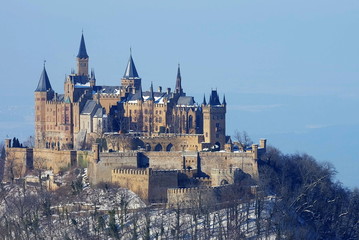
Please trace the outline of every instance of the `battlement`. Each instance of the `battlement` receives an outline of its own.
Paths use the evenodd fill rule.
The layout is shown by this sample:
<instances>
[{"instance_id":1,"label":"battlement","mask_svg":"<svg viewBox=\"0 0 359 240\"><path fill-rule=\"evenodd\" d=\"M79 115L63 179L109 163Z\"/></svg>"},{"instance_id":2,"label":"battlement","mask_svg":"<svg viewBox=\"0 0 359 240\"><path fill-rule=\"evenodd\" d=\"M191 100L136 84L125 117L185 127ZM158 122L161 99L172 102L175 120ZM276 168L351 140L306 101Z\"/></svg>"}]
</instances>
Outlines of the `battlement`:
<instances>
[{"instance_id":1,"label":"battlement","mask_svg":"<svg viewBox=\"0 0 359 240\"><path fill-rule=\"evenodd\" d=\"M141 175L158 176L172 174L176 174L180 171L178 170L153 170L152 168L140 169L135 169L127 168L129 169L123 168L116 168L118 169L113 169L112 172L113 174L117 174L136 175Z\"/></svg>"},{"instance_id":2,"label":"battlement","mask_svg":"<svg viewBox=\"0 0 359 240\"><path fill-rule=\"evenodd\" d=\"M119 99L120 98L120 94L112 93L99 93L101 94L101 98L108 98L112 99L117 98Z\"/></svg>"},{"instance_id":3,"label":"battlement","mask_svg":"<svg viewBox=\"0 0 359 240\"><path fill-rule=\"evenodd\" d=\"M196 187L192 188L171 188L167 189L167 193L170 194L198 194L200 192L209 192L213 190L211 187Z\"/></svg>"},{"instance_id":4,"label":"battlement","mask_svg":"<svg viewBox=\"0 0 359 240\"><path fill-rule=\"evenodd\" d=\"M142 136L138 138L143 139L148 139L165 138L196 138L201 137L204 135L202 134L185 134L169 133L161 133L161 134L154 136Z\"/></svg>"},{"instance_id":5,"label":"battlement","mask_svg":"<svg viewBox=\"0 0 359 240\"><path fill-rule=\"evenodd\" d=\"M147 168L149 169L114 169L112 170L112 174L118 174L135 175L149 175L152 170L153 169Z\"/></svg>"}]
</instances>

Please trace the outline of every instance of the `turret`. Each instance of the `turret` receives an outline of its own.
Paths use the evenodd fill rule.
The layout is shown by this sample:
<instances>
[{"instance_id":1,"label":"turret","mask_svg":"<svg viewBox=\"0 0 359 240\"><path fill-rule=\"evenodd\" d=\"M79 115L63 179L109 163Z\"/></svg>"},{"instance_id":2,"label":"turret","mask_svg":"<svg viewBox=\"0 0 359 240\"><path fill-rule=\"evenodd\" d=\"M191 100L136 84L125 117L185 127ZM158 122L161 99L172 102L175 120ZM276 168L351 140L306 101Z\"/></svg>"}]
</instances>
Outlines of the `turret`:
<instances>
[{"instance_id":1,"label":"turret","mask_svg":"<svg viewBox=\"0 0 359 240\"><path fill-rule=\"evenodd\" d=\"M90 84L91 88L92 87L96 85L96 80L95 73L94 69L91 69Z\"/></svg>"},{"instance_id":2,"label":"turret","mask_svg":"<svg viewBox=\"0 0 359 240\"><path fill-rule=\"evenodd\" d=\"M137 91L140 89L141 83L141 79L138 74L132 57L132 53L130 51L130 56L124 75L122 79L121 80L121 85L126 91L127 92L132 92L132 89L136 89L134 90Z\"/></svg>"},{"instance_id":3,"label":"turret","mask_svg":"<svg viewBox=\"0 0 359 240\"><path fill-rule=\"evenodd\" d=\"M217 90L212 90L208 104L202 104L203 120L203 132L206 143L210 143L213 146L217 145L220 149L224 149L226 142L226 123L225 119L226 111L226 103L222 104L220 103L218 95ZM204 103L206 103L205 98L204 99ZM225 98L224 101L225 103Z\"/></svg>"},{"instance_id":4,"label":"turret","mask_svg":"<svg viewBox=\"0 0 359 240\"><path fill-rule=\"evenodd\" d=\"M52 100L54 96L54 92L51 86L47 72L45 66L45 62L44 64L43 71L42 71L34 96L35 94L35 146L38 147L44 148L45 146L45 139L43 134L46 129L45 130L46 124L46 101Z\"/></svg>"},{"instance_id":5,"label":"turret","mask_svg":"<svg viewBox=\"0 0 359 240\"><path fill-rule=\"evenodd\" d=\"M77 57L77 75L81 75L88 76L88 65L89 57L86 50L85 42L83 34L82 33L81 40L79 50Z\"/></svg>"}]
</instances>

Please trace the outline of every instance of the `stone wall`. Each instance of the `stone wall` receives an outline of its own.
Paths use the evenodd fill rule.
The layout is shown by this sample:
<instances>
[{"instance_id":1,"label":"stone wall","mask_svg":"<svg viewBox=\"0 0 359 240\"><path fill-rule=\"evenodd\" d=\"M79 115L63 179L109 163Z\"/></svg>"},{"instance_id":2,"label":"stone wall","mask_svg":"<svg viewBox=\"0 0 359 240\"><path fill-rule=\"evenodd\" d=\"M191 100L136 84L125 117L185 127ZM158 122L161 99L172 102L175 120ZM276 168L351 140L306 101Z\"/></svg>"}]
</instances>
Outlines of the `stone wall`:
<instances>
[{"instance_id":1,"label":"stone wall","mask_svg":"<svg viewBox=\"0 0 359 240\"><path fill-rule=\"evenodd\" d=\"M256 154L253 152L199 152L199 156L201 164L201 171L205 172L206 174L210 175L212 169L222 169L239 168L244 172L250 175L255 179L259 178L258 177L258 168Z\"/></svg>"},{"instance_id":2,"label":"stone wall","mask_svg":"<svg viewBox=\"0 0 359 240\"><path fill-rule=\"evenodd\" d=\"M112 182L122 187L128 188L135 193L142 199L150 203L167 203L167 188L174 188L178 186L178 172L173 170L159 171L153 170L150 168L146 169L116 169L112 170L111 177L111 182Z\"/></svg>"},{"instance_id":3,"label":"stone wall","mask_svg":"<svg viewBox=\"0 0 359 240\"><path fill-rule=\"evenodd\" d=\"M54 174L56 174L62 171L69 169L70 167L77 166L77 159L78 151L59 151L50 149L26 148L14 148L6 147L5 175L4 180L8 180L11 178L18 178L23 177L26 172L26 170L35 168L36 169L46 169L53 170Z\"/></svg>"},{"instance_id":4,"label":"stone wall","mask_svg":"<svg viewBox=\"0 0 359 240\"><path fill-rule=\"evenodd\" d=\"M111 182L111 173L113 169L120 168L135 168L139 167L138 164L138 152L134 151L128 152L119 152L103 153L99 153L99 161L95 160L88 163L88 170L89 180L91 184L96 184L100 182ZM95 154L97 153L92 153Z\"/></svg>"},{"instance_id":5,"label":"stone wall","mask_svg":"<svg viewBox=\"0 0 359 240\"><path fill-rule=\"evenodd\" d=\"M168 200L167 205L168 207L181 208L198 208L198 209L210 207L214 207L219 204L222 204L231 200L233 200L233 194L235 194L235 187L232 185L223 185L225 186L211 187L187 188L173 188L167 190L167 196Z\"/></svg>"}]
</instances>

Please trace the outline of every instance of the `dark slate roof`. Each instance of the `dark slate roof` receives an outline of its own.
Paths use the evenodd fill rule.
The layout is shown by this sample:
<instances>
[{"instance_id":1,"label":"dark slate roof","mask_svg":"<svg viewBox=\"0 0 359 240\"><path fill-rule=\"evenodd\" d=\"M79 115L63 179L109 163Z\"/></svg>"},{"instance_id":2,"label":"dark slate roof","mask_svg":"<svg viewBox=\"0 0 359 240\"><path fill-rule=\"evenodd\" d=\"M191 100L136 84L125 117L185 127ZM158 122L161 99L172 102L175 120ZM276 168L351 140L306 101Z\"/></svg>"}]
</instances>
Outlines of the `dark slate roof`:
<instances>
[{"instance_id":1,"label":"dark slate roof","mask_svg":"<svg viewBox=\"0 0 359 240\"><path fill-rule=\"evenodd\" d=\"M139 78L139 76L136 69L132 56L131 54L130 57L124 74L123 78L126 79L130 79Z\"/></svg>"},{"instance_id":2,"label":"dark slate roof","mask_svg":"<svg viewBox=\"0 0 359 240\"><path fill-rule=\"evenodd\" d=\"M212 105L221 105L218 94L217 95L217 90L212 90L210 97L209 104Z\"/></svg>"},{"instance_id":3,"label":"dark slate roof","mask_svg":"<svg viewBox=\"0 0 359 240\"><path fill-rule=\"evenodd\" d=\"M94 93L98 93L115 94L119 94L119 91L120 87L118 86L95 86L93 87Z\"/></svg>"},{"instance_id":4,"label":"dark slate roof","mask_svg":"<svg viewBox=\"0 0 359 240\"><path fill-rule=\"evenodd\" d=\"M96 109L98 106L96 105L98 105L96 101L92 100L88 100L85 105L82 111L81 110L81 114L84 114L89 115L93 113Z\"/></svg>"},{"instance_id":5,"label":"dark slate roof","mask_svg":"<svg viewBox=\"0 0 359 240\"><path fill-rule=\"evenodd\" d=\"M171 94L172 93L168 94L165 92L153 92L153 97L158 100L154 102L157 103L162 99L165 98L169 99L171 98ZM129 101L140 100L141 92L142 91L138 91L134 94L129 96L126 101ZM142 92L142 97L146 99L146 101L149 100L150 95L151 97L151 92L149 91L144 91L146 92Z\"/></svg>"},{"instance_id":6,"label":"dark slate roof","mask_svg":"<svg viewBox=\"0 0 359 240\"><path fill-rule=\"evenodd\" d=\"M85 75L70 75L71 81L75 84L85 84L89 82L89 77Z\"/></svg>"},{"instance_id":7,"label":"dark slate roof","mask_svg":"<svg viewBox=\"0 0 359 240\"><path fill-rule=\"evenodd\" d=\"M66 95L62 94L58 94L57 97L57 101L59 102L63 102L64 100L64 96Z\"/></svg>"},{"instance_id":8,"label":"dark slate roof","mask_svg":"<svg viewBox=\"0 0 359 240\"><path fill-rule=\"evenodd\" d=\"M88 58L89 56L87 54L85 43L83 34L82 33L81 40L79 50L77 57L78 58L85 59L83 58Z\"/></svg>"},{"instance_id":9,"label":"dark slate roof","mask_svg":"<svg viewBox=\"0 0 359 240\"><path fill-rule=\"evenodd\" d=\"M103 108L99 107L96 111L94 115L94 117L100 118L103 117Z\"/></svg>"},{"instance_id":10,"label":"dark slate roof","mask_svg":"<svg viewBox=\"0 0 359 240\"><path fill-rule=\"evenodd\" d=\"M195 102L193 97L189 96L182 96L178 98L177 105L193 106Z\"/></svg>"},{"instance_id":11,"label":"dark slate roof","mask_svg":"<svg viewBox=\"0 0 359 240\"><path fill-rule=\"evenodd\" d=\"M226 136L226 144L232 144L232 141L230 136Z\"/></svg>"},{"instance_id":12,"label":"dark slate roof","mask_svg":"<svg viewBox=\"0 0 359 240\"><path fill-rule=\"evenodd\" d=\"M44 67L42 73L39 80L38 85L35 91L36 92L42 92L46 91L45 92L49 90L52 90L52 88L47 74L45 66Z\"/></svg>"}]
</instances>

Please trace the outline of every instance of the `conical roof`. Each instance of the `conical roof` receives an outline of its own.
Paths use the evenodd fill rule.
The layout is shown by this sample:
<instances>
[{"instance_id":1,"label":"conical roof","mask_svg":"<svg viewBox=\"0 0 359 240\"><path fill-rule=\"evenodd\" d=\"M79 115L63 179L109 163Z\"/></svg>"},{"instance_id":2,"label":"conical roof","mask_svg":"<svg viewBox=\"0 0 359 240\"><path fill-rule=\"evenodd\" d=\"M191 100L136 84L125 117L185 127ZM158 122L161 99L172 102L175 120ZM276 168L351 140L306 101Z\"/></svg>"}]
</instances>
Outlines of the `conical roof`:
<instances>
[{"instance_id":1,"label":"conical roof","mask_svg":"<svg viewBox=\"0 0 359 240\"><path fill-rule=\"evenodd\" d=\"M36 92L45 92L52 89L47 73L45 66L44 64L44 67L38 83L38 85L35 91Z\"/></svg>"},{"instance_id":2,"label":"conical roof","mask_svg":"<svg viewBox=\"0 0 359 240\"><path fill-rule=\"evenodd\" d=\"M123 78L126 79L130 79L139 78L139 76L136 69L132 56L132 54L130 54L130 57L124 74Z\"/></svg>"},{"instance_id":3,"label":"conical roof","mask_svg":"<svg viewBox=\"0 0 359 240\"><path fill-rule=\"evenodd\" d=\"M79 50L77 57L78 58L82 59L87 58L89 57L87 53L85 43L83 34L82 33L81 40Z\"/></svg>"}]
</instances>

